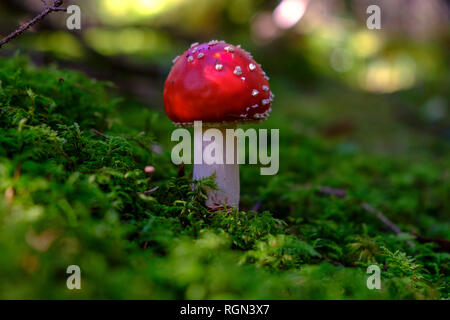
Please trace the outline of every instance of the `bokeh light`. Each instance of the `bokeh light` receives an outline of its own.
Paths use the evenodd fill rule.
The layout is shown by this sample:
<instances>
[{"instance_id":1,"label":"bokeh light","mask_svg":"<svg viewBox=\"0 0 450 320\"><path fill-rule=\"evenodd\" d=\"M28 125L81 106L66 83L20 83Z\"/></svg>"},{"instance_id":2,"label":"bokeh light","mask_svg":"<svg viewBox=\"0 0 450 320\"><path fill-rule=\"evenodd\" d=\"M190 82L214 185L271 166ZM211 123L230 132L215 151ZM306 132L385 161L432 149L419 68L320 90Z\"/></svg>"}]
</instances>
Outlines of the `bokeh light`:
<instances>
[{"instance_id":1,"label":"bokeh light","mask_svg":"<svg viewBox=\"0 0 450 320\"><path fill-rule=\"evenodd\" d=\"M395 57L392 61L385 59L380 59L370 63L365 72L361 84L363 88L369 91L381 93L389 93L403 89L411 88L415 84L416 78L416 65L414 59L410 56L406 54L402 54Z\"/></svg>"},{"instance_id":2,"label":"bokeh light","mask_svg":"<svg viewBox=\"0 0 450 320\"><path fill-rule=\"evenodd\" d=\"M254 41L260 43L270 42L272 40L278 37L281 33L279 28L275 24L273 20L271 12L264 11L256 15L253 20L251 25L251 29Z\"/></svg>"},{"instance_id":3,"label":"bokeh light","mask_svg":"<svg viewBox=\"0 0 450 320\"><path fill-rule=\"evenodd\" d=\"M346 72L350 70L353 66L354 62L354 59L352 53L348 50L340 48L336 48L331 52L330 57L330 64L333 69L338 72Z\"/></svg>"},{"instance_id":4,"label":"bokeh light","mask_svg":"<svg viewBox=\"0 0 450 320\"><path fill-rule=\"evenodd\" d=\"M276 7L273 13L273 18L275 23L279 28L283 29L287 29L291 28L298 23L305 13L307 6L309 0L282 0L280 4Z\"/></svg>"},{"instance_id":5,"label":"bokeh light","mask_svg":"<svg viewBox=\"0 0 450 320\"><path fill-rule=\"evenodd\" d=\"M352 50L357 56L365 58L371 56L375 54L379 51L381 47L381 42L380 37L377 32L372 32L368 30L357 31L352 37L350 41L351 41Z\"/></svg>"},{"instance_id":6,"label":"bokeh light","mask_svg":"<svg viewBox=\"0 0 450 320\"><path fill-rule=\"evenodd\" d=\"M163 35L152 30L135 28L121 28L119 31L111 30L107 28L91 28L85 32L84 37L87 43L95 50L100 53L105 55L126 54L132 54L153 55L164 54L170 51L170 41Z\"/></svg>"},{"instance_id":7,"label":"bokeh light","mask_svg":"<svg viewBox=\"0 0 450 320\"><path fill-rule=\"evenodd\" d=\"M113 0L102 0L99 4L99 12L104 21L113 22L126 22L138 20L147 17L156 16L168 10L172 9L185 0L137 0L133 1Z\"/></svg>"}]
</instances>

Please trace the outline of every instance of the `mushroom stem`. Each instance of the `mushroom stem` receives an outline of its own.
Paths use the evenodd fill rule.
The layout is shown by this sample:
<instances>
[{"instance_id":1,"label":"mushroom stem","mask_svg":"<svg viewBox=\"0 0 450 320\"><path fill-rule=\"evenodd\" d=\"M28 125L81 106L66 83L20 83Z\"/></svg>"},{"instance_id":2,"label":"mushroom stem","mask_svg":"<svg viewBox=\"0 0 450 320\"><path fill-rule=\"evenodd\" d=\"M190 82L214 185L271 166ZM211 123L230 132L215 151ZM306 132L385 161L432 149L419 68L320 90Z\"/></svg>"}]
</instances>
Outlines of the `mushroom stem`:
<instances>
[{"instance_id":1,"label":"mushroom stem","mask_svg":"<svg viewBox=\"0 0 450 320\"><path fill-rule=\"evenodd\" d=\"M223 159L222 164L215 163L211 164L207 164L203 158L203 164L194 164L193 173L193 180L199 180L202 178L208 177L215 173L217 178L215 180L217 188L216 190L210 189L207 190L208 197L205 204L209 207L214 208L222 206L226 208L233 207L239 207L240 192L239 169L239 165L237 162L237 148L236 137L233 144L234 152L234 159L233 164L226 164L226 129L235 129L235 126L224 127L217 128L222 134L222 146L216 144L216 148L222 148L223 152ZM204 155L205 148L212 143L215 143L212 141L202 141L202 155ZM202 128L202 137L205 132L209 128Z\"/></svg>"}]
</instances>

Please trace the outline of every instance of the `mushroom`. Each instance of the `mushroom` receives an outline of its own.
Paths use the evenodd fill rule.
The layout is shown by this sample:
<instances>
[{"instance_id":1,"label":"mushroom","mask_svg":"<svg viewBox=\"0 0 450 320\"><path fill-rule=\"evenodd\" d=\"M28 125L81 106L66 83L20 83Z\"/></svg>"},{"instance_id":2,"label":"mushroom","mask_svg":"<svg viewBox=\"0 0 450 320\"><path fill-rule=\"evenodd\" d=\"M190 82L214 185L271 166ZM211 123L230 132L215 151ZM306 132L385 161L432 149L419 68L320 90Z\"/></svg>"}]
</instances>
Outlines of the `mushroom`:
<instances>
[{"instance_id":1,"label":"mushroom","mask_svg":"<svg viewBox=\"0 0 450 320\"><path fill-rule=\"evenodd\" d=\"M181 126L192 126L195 121L202 121L202 131L211 128L216 128L222 132L223 140L223 164L194 164L193 173L193 179L197 180L215 174L217 190L208 190L208 198L205 204L211 208L239 206L240 189L239 180L239 165L236 160L237 150L234 142L234 152L235 160L233 164L226 164L226 129L235 129L238 124L244 123L259 122L267 118L270 112L273 95L269 88L268 78L259 64L254 61L251 55L239 46L234 46L221 41L214 40L207 43L195 43L186 51L174 60L174 64L165 82L163 98L166 113L175 124ZM203 142L203 151L210 142Z\"/></svg>"}]
</instances>

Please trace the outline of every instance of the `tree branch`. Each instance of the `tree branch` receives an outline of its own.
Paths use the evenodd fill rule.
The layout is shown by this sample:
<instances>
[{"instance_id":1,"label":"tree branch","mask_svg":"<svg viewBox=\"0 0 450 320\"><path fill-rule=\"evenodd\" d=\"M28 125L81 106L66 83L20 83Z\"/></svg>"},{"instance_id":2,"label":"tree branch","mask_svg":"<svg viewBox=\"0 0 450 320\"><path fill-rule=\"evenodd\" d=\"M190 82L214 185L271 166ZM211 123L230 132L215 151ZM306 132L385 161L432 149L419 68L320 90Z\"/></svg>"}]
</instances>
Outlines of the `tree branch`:
<instances>
[{"instance_id":1,"label":"tree branch","mask_svg":"<svg viewBox=\"0 0 450 320\"><path fill-rule=\"evenodd\" d=\"M387 217L367 203L362 203L361 206L364 210L370 213L375 216L381 221L392 231L397 234L401 234L402 232L400 228L389 220Z\"/></svg>"},{"instance_id":2,"label":"tree branch","mask_svg":"<svg viewBox=\"0 0 450 320\"><path fill-rule=\"evenodd\" d=\"M52 12L62 11L66 11L66 8L61 8L59 7L63 4L63 0L54 0L53 4L49 6L46 0L41 0L41 1L44 5L45 9L38 15L28 22L23 25L0 41L0 48L1 48L7 43L18 36L38 22L45 18L46 16Z\"/></svg>"}]
</instances>

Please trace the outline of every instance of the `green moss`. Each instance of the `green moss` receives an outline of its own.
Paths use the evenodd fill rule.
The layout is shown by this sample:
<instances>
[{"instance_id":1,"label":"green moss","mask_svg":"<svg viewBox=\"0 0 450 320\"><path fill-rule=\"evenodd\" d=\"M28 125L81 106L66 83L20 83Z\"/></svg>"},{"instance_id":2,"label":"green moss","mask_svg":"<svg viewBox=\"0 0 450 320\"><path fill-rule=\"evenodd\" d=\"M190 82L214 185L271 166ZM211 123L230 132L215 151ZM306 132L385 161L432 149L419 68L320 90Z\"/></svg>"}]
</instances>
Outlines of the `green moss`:
<instances>
[{"instance_id":1,"label":"green moss","mask_svg":"<svg viewBox=\"0 0 450 320\"><path fill-rule=\"evenodd\" d=\"M111 84L96 82L78 73L54 68L36 69L22 57L0 60L0 283L0 298L174 298L317 299L448 298L449 256L433 244L419 244L407 235L392 235L380 221L360 208L360 201L370 202L404 230L413 230L426 236L449 237L445 215L449 188L442 159L414 161L343 151L342 147L284 126L280 148L281 172L275 177L260 177L254 167L242 166L243 212L210 214L202 204L202 185L211 185L211 180L196 182L197 188L191 189L192 182L170 163L170 146L167 137L172 127L165 117L130 101L112 98L107 92ZM66 288L66 267L72 264L80 265L82 272L82 291L71 291ZM375 263L382 268L382 290L367 290L365 268ZM347 196L343 198L323 195L318 188L321 184L347 189ZM153 165L157 170L151 179L143 172L146 165ZM263 201L260 212L244 209L252 207L256 199ZM284 120L276 117L266 125L275 128ZM158 190L150 194L143 192L158 186ZM405 240L413 241L415 247L410 247Z\"/></svg>"}]
</instances>

